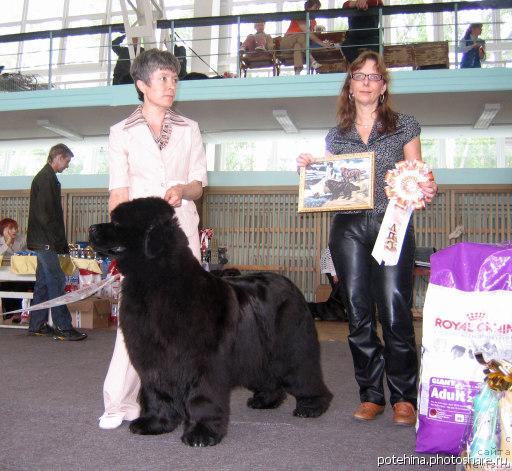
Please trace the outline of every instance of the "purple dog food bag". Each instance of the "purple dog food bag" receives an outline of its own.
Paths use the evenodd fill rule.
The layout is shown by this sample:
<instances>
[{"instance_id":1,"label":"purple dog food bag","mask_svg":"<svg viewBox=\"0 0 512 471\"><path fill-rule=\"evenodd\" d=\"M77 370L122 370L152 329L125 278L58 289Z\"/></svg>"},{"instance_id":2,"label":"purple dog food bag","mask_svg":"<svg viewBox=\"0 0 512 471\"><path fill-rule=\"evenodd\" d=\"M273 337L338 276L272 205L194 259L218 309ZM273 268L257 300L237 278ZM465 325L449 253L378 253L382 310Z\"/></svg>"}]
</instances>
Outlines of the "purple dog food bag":
<instances>
[{"instance_id":1,"label":"purple dog food bag","mask_svg":"<svg viewBox=\"0 0 512 471\"><path fill-rule=\"evenodd\" d=\"M512 245L491 245L471 243L460 243L434 253L431 257L431 273L423 310L423 330L416 447L416 452L458 454L461 439L471 412L473 398L478 392L484 377L482 367L474 358L475 352L482 352L486 359L498 358L512 360Z\"/></svg>"}]
</instances>

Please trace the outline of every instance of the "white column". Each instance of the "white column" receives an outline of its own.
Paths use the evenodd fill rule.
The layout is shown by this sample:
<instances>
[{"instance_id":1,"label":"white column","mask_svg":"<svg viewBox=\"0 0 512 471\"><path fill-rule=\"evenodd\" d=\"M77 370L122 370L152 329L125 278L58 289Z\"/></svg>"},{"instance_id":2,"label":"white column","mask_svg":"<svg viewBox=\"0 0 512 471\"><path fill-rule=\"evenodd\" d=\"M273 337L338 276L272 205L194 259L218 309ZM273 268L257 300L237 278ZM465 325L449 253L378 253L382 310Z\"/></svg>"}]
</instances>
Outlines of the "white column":
<instances>
[{"instance_id":1,"label":"white column","mask_svg":"<svg viewBox=\"0 0 512 471\"><path fill-rule=\"evenodd\" d=\"M232 25L225 25L218 28L218 57L217 67L218 73L222 75L225 72L230 71L230 65L233 61L231 55L232 44L237 42L237 29ZM224 16L231 15L232 11L232 0L220 0L220 7L219 16ZM236 71L236 62L234 62L232 72ZM234 49L238 52L238 46ZM238 59L235 56L235 61Z\"/></svg>"},{"instance_id":2,"label":"white column","mask_svg":"<svg viewBox=\"0 0 512 471\"><path fill-rule=\"evenodd\" d=\"M501 136L497 136L495 139L496 144L497 166L496 164L497 168L503 168L506 166L505 151L505 137Z\"/></svg>"},{"instance_id":3,"label":"white column","mask_svg":"<svg viewBox=\"0 0 512 471\"><path fill-rule=\"evenodd\" d=\"M190 70L192 72L197 72L212 75L212 68L207 65L217 65L212 60L212 49L211 45L212 41L212 27L194 27L192 30L192 41L187 45L195 52L189 51L192 55L190 62L191 63ZM213 0L196 0L194 3L194 18L212 16L212 12Z\"/></svg>"}]
</instances>

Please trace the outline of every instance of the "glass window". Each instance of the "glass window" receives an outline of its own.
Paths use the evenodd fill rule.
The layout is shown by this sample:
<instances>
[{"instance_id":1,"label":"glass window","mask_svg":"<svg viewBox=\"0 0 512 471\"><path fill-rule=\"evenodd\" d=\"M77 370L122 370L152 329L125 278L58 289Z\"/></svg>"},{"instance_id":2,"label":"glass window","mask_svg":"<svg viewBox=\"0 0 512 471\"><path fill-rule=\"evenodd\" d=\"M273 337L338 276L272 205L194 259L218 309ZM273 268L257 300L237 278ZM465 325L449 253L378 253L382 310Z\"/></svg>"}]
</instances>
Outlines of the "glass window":
<instances>
[{"instance_id":1,"label":"glass window","mask_svg":"<svg viewBox=\"0 0 512 471\"><path fill-rule=\"evenodd\" d=\"M29 149L12 147L11 149L0 149L0 167L2 176L15 176L34 175L41 169L45 162L48 154L48 149L37 148Z\"/></svg>"},{"instance_id":2,"label":"glass window","mask_svg":"<svg viewBox=\"0 0 512 471\"><path fill-rule=\"evenodd\" d=\"M68 12L69 16L89 15L96 13L104 12L106 7L106 1L90 0L69 0L69 7Z\"/></svg>"},{"instance_id":3,"label":"glass window","mask_svg":"<svg viewBox=\"0 0 512 471\"><path fill-rule=\"evenodd\" d=\"M446 139L446 168L496 168L497 164L496 138L490 137L460 137L453 139Z\"/></svg>"},{"instance_id":4,"label":"glass window","mask_svg":"<svg viewBox=\"0 0 512 471\"><path fill-rule=\"evenodd\" d=\"M298 0L300 1L284 1L282 10L285 11L291 11L304 10L304 1L302 0Z\"/></svg>"},{"instance_id":5,"label":"glass window","mask_svg":"<svg viewBox=\"0 0 512 471\"><path fill-rule=\"evenodd\" d=\"M428 27L433 25L432 13L411 13L409 14L401 14L389 16L391 25L389 32L390 44L403 44L415 42L433 41L432 34ZM411 0L403 0L400 4L411 4L426 3L425 1Z\"/></svg>"},{"instance_id":6,"label":"glass window","mask_svg":"<svg viewBox=\"0 0 512 471\"><path fill-rule=\"evenodd\" d=\"M292 171L296 170L295 158L300 152L308 152L315 156L322 157L325 152L325 135L327 131L312 134L308 137L279 137L270 135L265 139L258 137L250 141L245 140L225 142L220 144L220 159L215 170L224 171ZM429 130L428 136L421 137L422 151L422 156L431 168L483 168L512 167L512 137L474 137L469 130L466 136L454 138L439 137L435 136L436 131ZM504 159L498 164L497 154L499 142L504 149Z\"/></svg>"},{"instance_id":7,"label":"glass window","mask_svg":"<svg viewBox=\"0 0 512 471\"><path fill-rule=\"evenodd\" d=\"M91 63L98 64L100 53L101 35L97 34L92 35L70 36L66 38L65 60L63 61L67 64L78 64ZM72 27L77 27L76 22Z\"/></svg>"},{"instance_id":8,"label":"glass window","mask_svg":"<svg viewBox=\"0 0 512 471\"><path fill-rule=\"evenodd\" d=\"M421 147L422 159L432 168L439 168L439 160L438 145L438 140L433 138L429 138L421 137Z\"/></svg>"},{"instance_id":9,"label":"glass window","mask_svg":"<svg viewBox=\"0 0 512 471\"><path fill-rule=\"evenodd\" d=\"M250 141L234 141L221 144L221 157L219 165L215 170L226 171L292 171L296 170L296 165L295 160L297 155L302 152L309 152L316 156L323 156L325 153L325 133L319 133L317 137L299 138L289 138L289 137L269 139L258 139Z\"/></svg>"},{"instance_id":10,"label":"glass window","mask_svg":"<svg viewBox=\"0 0 512 471\"><path fill-rule=\"evenodd\" d=\"M2 9L1 20L2 23L17 22L21 22L24 2L24 0L10 0L8 6L4 5ZM3 34L11 34L9 33L0 33Z\"/></svg>"},{"instance_id":11,"label":"glass window","mask_svg":"<svg viewBox=\"0 0 512 471\"><path fill-rule=\"evenodd\" d=\"M29 0L27 12L27 20L39 20L51 18L62 18L63 14L64 0L53 0L49 1L33 0Z\"/></svg>"},{"instance_id":12,"label":"glass window","mask_svg":"<svg viewBox=\"0 0 512 471\"><path fill-rule=\"evenodd\" d=\"M55 139L50 140L46 140L26 141L22 144L18 143L5 143L0 146L0 176L33 176L43 167L46 161L50 147L59 141ZM75 155L66 171L67 175L108 174L108 140L106 136L105 138L97 138L80 142L60 140L68 145Z\"/></svg>"},{"instance_id":13,"label":"glass window","mask_svg":"<svg viewBox=\"0 0 512 471\"><path fill-rule=\"evenodd\" d=\"M21 68L24 70L47 70L49 63L49 39L41 39L39 40L35 40L25 41L23 44L23 52L21 64Z\"/></svg>"},{"instance_id":14,"label":"glass window","mask_svg":"<svg viewBox=\"0 0 512 471\"><path fill-rule=\"evenodd\" d=\"M512 168L512 137L509 137L505 138L504 152L505 160L505 167L508 168Z\"/></svg>"},{"instance_id":15,"label":"glass window","mask_svg":"<svg viewBox=\"0 0 512 471\"><path fill-rule=\"evenodd\" d=\"M17 66L18 60L18 51L20 43L18 42L12 42L8 43L2 43L0 47L0 65L4 65L4 72L13 72ZM8 27L0 28L0 35L4 35L13 34L19 33L19 27L18 26L14 27Z\"/></svg>"}]
</instances>

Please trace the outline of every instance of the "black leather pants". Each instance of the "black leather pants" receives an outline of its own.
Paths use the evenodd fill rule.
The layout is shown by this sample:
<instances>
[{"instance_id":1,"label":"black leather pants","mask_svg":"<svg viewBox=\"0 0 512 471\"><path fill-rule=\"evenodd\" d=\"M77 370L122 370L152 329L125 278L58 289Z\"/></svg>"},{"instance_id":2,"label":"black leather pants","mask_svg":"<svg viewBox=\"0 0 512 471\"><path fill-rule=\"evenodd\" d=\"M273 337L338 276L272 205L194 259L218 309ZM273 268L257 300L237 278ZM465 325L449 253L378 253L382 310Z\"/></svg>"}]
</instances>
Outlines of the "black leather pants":
<instances>
[{"instance_id":1,"label":"black leather pants","mask_svg":"<svg viewBox=\"0 0 512 471\"><path fill-rule=\"evenodd\" d=\"M371 255L383 215L367 214L336 214L331 229L329 246L336 271L346 292L348 319L349 317L349 344L353 358L356 380L359 386L361 402L370 402L385 405L383 379L385 371L390 394L390 404L405 400L416 406L417 390L418 363L411 310L412 304L413 281L412 274L415 247L413 225L409 225L399 261L396 266L380 266ZM384 346L376 334L376 317L375 306L382 326Z\"/></svg>"}]
</instances>

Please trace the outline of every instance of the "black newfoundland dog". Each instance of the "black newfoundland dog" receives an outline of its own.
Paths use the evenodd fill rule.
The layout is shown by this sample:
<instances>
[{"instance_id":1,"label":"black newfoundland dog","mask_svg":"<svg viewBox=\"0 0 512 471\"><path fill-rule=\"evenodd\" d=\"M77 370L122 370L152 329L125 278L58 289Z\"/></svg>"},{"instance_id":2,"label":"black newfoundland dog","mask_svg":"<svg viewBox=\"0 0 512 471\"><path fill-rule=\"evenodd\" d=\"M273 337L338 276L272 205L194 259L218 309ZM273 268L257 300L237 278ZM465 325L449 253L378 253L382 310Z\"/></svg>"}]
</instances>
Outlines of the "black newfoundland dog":
<instances>
[{"instance_id":1,"label":"black newfoundland dog","mask_svg":"<svg viewBox=\"0 0 512 471\"><path fill-rule=\"evenodd\" d=\"M180 423L184 423L183 443L193 446L206 446L218 444L227 432L231 389L242 385L254 393L247 405L254 409L275 408L282 403L288 393L296 397L295 417L318 417L328 409L332 396L323 381L320 363L319 345L313 320L303 296L296 286L285 277L270 273L258 273L246 276L219 277L206 272L190 251L187 238L179 225L172 207L160 198L141 198L119 205L111 214L111 223L90 226L90 240L96 250L114 255L123 276L120 322L130 359L141 379L140 403L142 415L130 424L130 431L139 434L159 434L173 431Z\"/></svg>"}]
</instances>

